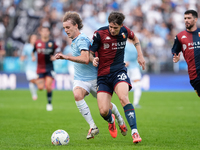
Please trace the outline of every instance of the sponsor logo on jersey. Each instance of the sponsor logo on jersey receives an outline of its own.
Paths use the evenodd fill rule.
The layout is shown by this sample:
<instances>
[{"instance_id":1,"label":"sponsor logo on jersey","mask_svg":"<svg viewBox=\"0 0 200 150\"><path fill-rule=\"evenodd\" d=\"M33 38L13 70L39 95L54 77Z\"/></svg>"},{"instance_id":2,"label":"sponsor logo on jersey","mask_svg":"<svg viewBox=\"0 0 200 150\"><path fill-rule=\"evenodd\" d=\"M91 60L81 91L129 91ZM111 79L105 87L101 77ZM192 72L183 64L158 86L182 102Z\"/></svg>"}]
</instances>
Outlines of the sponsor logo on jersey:
<instances>
[{"instance_id":1,"label":"sponsor logo on jersey","mask_svg":"<svg viewBox=\"0 0 200 150\"><path fill-rule=\"evenodd\" d=\"M53 49L47 48L48 49L42 48L38 48L37 51L39 53L45 54L49 54L53 52Z\"/></svg>"},{"instance_id":2,"label":"sponsor logo on jersey","mask_svg":"<svg viewBox=\"0 0 200 150\"><path fill-rule=\"evenodd\" d=\"M114 50L118 49L122 49L122 51L125 47L126 43L126 41L121 41L123 42L118 42L110 44L112 45L112 49Z\"/></svg>"},{"instance_id":3,"label":"sponsor logo on jersey","mask_svg":"<svg viewBox=\"0 0 200 150\"><path fill-rule=\"evenodd\" d=\"M110 45L113 50L118 49L124 49L126 44L126 41L123 41L124 42L109 43L111 44L107 43L104 43L104 49L106 49L110 48Z\"/></svg>"},{"instance_id":4,"label":"sponsor logo on jersey","mask_svg":"<svg viewBox=\"0 0 200 150\"><path fill-rule=\"evenodd\" d=\"M182 45L184 52L188 47L189 51L191 49L197 48L200 48L200 41L196 41L198 42L191 42L186 44L188 45L184 44Z\"/></svg>"},{"instance_id":5,"label":"sponsor logo on jersey","mask_svg":"<svg viewBox=\"0 0 200 150\"><path fill-rule=\"evenodd\" d=\"M111 39L108 35L105 39L106 40L110 40Z\"/></svg>"},{"instance_id":6,"label":"sponsor logo on jersey","mask_svg":"<svg viewBox=\"0 0 200 150\"><path fill-rule=\"evenodd\" d=\"M112 42L112 46L125 46L126 45L126 41L121 42L113 43Z\"/></svg>"},{"instance_id":7,"label":"sponsor logo on jersey","mask_svg":"<svg viewBox=\"0 0 200 150\"><path fill-rule=\"evenodd\" d=\"M184 43L182 46L184 51L185 51L185 50L187 47Z\"/></svg>"},{"instance_id":8,"label":"sponsor logo on jersey","mask_svg":"<svg viewBox=\"0 0 200 150\"><path fill-rule=\"evenodd\" d=\"M188 46L195 46L200 45L200 41L196 41L198 42L192 42L188 43Z\"/></svg>"},{"instance_id":9,"label":"sponsor logo on jersey","mask_svg":"<svg viewBox=\"0 0 200 150\"><path fill-rule=\"evenodd\" d=\"M181 38L181 39L186 38L187 38L184 34Z\"/></svg>"},{"instance_id":10,"label":"sponsor logo on jersey","mask_svg":"<svg viewBox=\"0 0 200 150\"><path fill-rule=\"evenodd\" d=\"M104 43L104 49L108 49L110 47L108 43Z\"/></svg>"}]
</instances>

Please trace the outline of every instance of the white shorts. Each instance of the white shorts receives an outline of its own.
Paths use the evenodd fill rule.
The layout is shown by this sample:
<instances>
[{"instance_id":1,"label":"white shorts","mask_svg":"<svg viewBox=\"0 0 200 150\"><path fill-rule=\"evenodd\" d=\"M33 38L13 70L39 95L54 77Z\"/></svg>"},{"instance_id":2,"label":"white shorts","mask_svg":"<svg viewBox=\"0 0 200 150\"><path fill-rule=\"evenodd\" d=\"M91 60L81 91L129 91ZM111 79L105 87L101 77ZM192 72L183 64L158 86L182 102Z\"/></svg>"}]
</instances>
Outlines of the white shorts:
<instances>
[{"instance_id":1,"label":"white shorts","mask_svg":"<svg viewBox=\"0 0 200 150\"><path fill-rule=\"evenodd\" d=\"M141 78L141 73L139 68L135 68L133 69L128 69L128 73L127 71L129 77L131 81L138 80L142 79Z\"/></svg>"},{"instance_id":2,"label":"white shorts","mask_svg":"<svg viewBox=\"0 0 200 150\"><path fill-rule=\"evenodd\" d=\"M93 96L93 97L97 98L97 79L94 80L88 81L86 81L74 80L73 85L73 89L78 86L86 90L87 92L92 94Z\"/></svg>"},{"instance_id":3,"label":"white shorts","mask_svg":"<svg viewBox=\"0 0 200 150\"><path fill-rule=\"evenodd\" d=\"M36 72L36 71L35 71L30 70L26 71L26 77L28 81L35 79L39 78L38 77L37 73Z\"/></svg>"}]
</instances>

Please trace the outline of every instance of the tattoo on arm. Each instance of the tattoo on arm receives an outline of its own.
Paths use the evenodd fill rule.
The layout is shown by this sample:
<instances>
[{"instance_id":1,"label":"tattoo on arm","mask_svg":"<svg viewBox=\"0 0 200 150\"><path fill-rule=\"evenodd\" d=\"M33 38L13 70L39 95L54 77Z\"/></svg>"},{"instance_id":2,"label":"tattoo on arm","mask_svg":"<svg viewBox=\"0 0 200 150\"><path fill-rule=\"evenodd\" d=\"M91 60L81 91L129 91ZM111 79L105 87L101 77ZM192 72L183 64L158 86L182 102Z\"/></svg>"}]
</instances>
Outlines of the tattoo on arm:
<instances>
[{"instance_id":1,"label":"tattoo on arm","mask_svg":"<svg viewBox=\"0 0 200 150\"><path fill-rule=\"evenodd\" d=\"M134 44L136 48L137 45L140 45L140 43L138 42Z\"/></svg>"}]
</instances>

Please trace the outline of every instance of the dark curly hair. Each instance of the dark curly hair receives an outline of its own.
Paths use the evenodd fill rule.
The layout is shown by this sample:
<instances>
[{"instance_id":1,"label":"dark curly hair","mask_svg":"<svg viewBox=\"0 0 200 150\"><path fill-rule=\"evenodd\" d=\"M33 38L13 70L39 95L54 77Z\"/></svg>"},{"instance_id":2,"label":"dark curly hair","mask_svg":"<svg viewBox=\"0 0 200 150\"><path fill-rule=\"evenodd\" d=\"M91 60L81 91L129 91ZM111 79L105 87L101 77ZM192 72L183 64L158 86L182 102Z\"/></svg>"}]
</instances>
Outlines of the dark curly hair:
<instances>
[{"instance_id":1,"label":"dark curly hair","mask_svg":"<svg viewBox=\"0 0 200 150\"><path fill-rule=\"evenodd\" d=\"M115 24L122 25L123 22L125 18L124 14L123 14L119 12L113 11L115 12L111 12L108 18L108 22L111 23L111 22Z\"/></svg>"}]
</instances>

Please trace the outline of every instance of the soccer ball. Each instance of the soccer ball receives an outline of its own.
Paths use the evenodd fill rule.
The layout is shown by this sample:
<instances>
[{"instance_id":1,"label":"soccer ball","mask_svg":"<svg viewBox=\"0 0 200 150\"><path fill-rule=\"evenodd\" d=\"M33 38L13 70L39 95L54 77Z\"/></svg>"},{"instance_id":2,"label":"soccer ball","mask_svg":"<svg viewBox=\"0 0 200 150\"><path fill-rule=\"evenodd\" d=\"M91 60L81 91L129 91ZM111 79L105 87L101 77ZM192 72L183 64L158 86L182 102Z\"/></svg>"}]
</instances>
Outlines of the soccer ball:
<instances>
[{"instance_id":1,"label":"soccer ball","mask_svg":"<svg viewBox=\"0 0 200 150\"><path fill-rule=\"evenodd\" d=\"M65 131L61 129L54 131L51 137L51 141L53 145L67 145L69 143L70 137L69 139L69 134Z\"/></svg>"}]
</instances>

